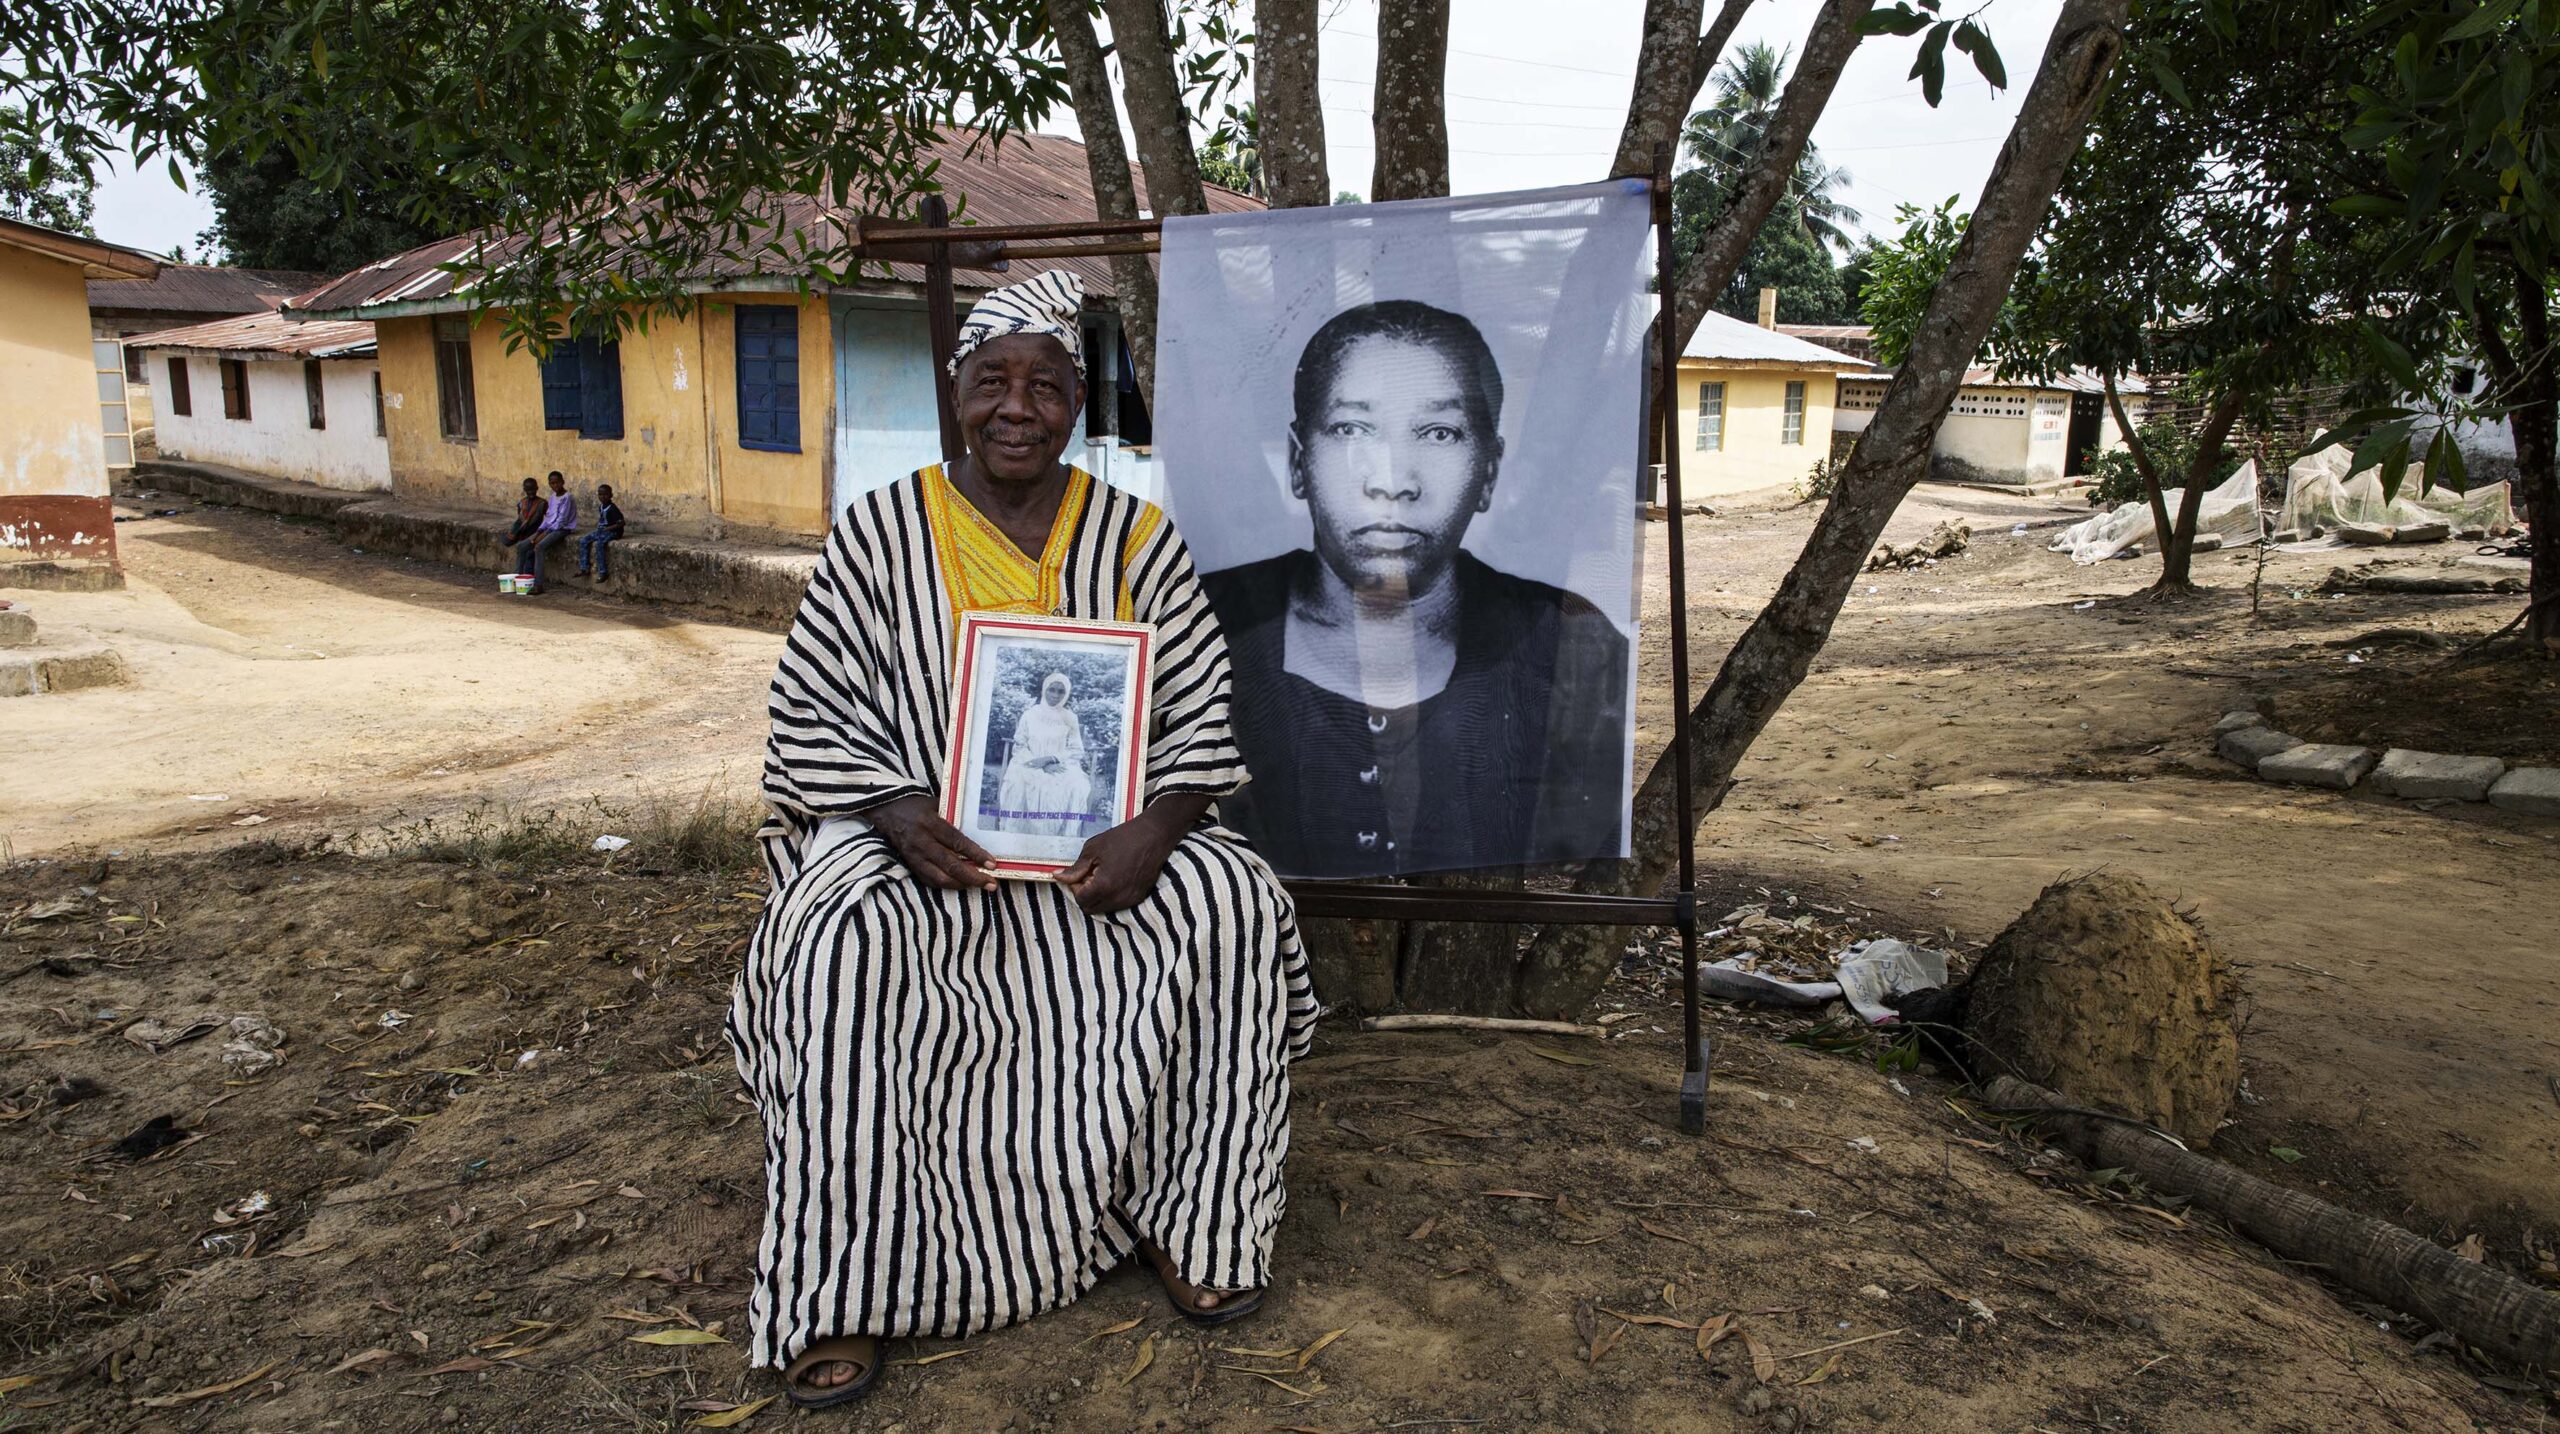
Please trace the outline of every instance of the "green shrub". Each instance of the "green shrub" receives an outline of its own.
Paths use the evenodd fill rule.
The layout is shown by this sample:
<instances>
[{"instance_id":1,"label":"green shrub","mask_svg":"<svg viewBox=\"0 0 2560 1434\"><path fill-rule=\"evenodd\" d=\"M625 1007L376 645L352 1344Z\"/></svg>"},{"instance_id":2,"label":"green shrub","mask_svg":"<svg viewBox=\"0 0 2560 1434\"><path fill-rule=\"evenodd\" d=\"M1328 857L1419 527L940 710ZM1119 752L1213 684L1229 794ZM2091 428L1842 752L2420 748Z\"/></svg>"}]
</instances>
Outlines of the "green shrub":
<instances>
[{"instance_id":1,"label":"green shrub","mask_svg":"<svg viewBox=\"0 0 2560 1434\"><path fill-rule=\"evenodd\" d=\"M2197 449L2193 436L2164 418L2147 418L2136 430L2149 451L2166 491L2183 490L2183 477ZM2111 508L2145 499L2140 473L2128 448L2119 447L2106 450L2094 458L2091 475L2096 481L2088 497L2092 507ZM2219 484L2236 471L2241 459L2226 446L2223 457L2206 479L2208 488Z\"/></svg>"},{"instance_id":2,"label":"green shrub","mask_svg":"<svg viewBox=\"0 0 2560 1434\"><path fill-rule=\"evenodd\" d=\"M1797 482L1794 489L1801 503L1826 502L1835 495L1841 475L1847 465L1844 460L1826 457L1817 461L1804 477Z\"/></svg>"}]
</instances>

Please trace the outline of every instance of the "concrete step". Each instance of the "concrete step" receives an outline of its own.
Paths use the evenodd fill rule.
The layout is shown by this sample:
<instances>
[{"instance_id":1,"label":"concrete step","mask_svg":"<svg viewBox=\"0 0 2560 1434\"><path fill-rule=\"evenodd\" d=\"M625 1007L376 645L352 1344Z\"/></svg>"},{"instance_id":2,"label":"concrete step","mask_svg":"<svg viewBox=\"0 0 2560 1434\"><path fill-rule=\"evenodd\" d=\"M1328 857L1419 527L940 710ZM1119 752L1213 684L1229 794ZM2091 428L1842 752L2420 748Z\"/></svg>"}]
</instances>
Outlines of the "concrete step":
<instances>
[{"instance_id":1,"label":"concrete step","mask_svg":"<svg viewBox=\"0 0 2560 1434\"><path fill-rule=\"evenodd\" d=\"M87 688L123 685L129 678L122 656L108 647L94 646L24 649L0 654L0 697L25 696L72 691Z\"/></svg>"},{"instance_id":2,"label":"concrete step","mask_svg":"<svg viewBox=\"0 0 2560 1434\"><path fill-rule=\"evenodd\" d=\"M0 649L12 649L32 647L37 639L36 623L33 612L19 605L0 606Z\"/></svg>"}]
</instances>

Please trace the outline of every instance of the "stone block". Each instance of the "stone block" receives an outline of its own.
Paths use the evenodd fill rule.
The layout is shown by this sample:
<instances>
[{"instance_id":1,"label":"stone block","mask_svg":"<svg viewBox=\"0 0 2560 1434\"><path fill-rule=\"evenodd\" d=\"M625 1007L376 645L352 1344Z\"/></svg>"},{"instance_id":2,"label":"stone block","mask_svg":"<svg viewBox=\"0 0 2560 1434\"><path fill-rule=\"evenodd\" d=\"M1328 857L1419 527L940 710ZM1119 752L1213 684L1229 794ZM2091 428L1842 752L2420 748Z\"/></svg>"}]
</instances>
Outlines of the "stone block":
<instances>
[{"instance_id":1,"label":"stone block","mask_svg":"<svg viewBox=\"0 0 2560 1434\"><path fill-rule=\"evenodd\" d=\"M33 655L39 691L63 692L96 687L122 685L126 680L126 668L120 655L112 649L95 647Z\"/></svg>"},{"instance_id":2,"label":"stone block","mask_svg":"<svg viewBox=\"0 0 2560 1434\"><path fill-rule=\"evenodd\" d=\"M2265 780L2337 790L2351 790L2375 765L2376 755L2370 748L2333 744L2299 744L2261 759L2256 771Z\"/></svg>"},{"instance_id":3,"label":"stone block","mask_svg":"<svg viewBox=\"0 0 2560 1434\"><path fill-rule=\"evenodd\" d=\"M36 665L33 658L24 656L0 657L0 698L31 695L38 691L36 680Z\"/></svg>"},{"instance_id":4,"label":"stone block","mask_svg":"<svg viewBox=\"0 0 2560 1434\"><path fill-rule=\"evenodd\" d=\"M2406 749L2389 749L2371 772L2371 786L2379 793L2409 799L2451 799L2475 802L2483 800L2506 770L2503 760L2492 757L2438 754Z\"/></svg>"},{"instance_id":5,"label":"stone block","mask_svg":"<svg viewBox=\"0 0 2560 1434\"><path fill-rule=\"evenodd\" d=\"M0 648L15 648L31 646L36 641L37 629L34 614L23 608L0 609Z\"/></svg>"},{"instance_id":6,"label":"stone block","mask_svg":"<svg viewBox=\"0 0 2560 1434\"><path fill-rule=\"evenodd\" d=\"M2395 541L2397 530L2387 525L2348 523L2340 526L2336 534L2341 540L2350 544L2374 546L2387 545Z\"/></svg>"},{"instance_id":7,"label":"stone block","mask_svg":"<svg viewBox=\"0 0 2560 1434\"><path fill-rule=\"evenodd\" d=\"M2494 805L2503 809L2536 816L2560 817L2560 768L2525 767L2511 770L2490 789L2488 799Z\"/></svg>"},{"instance_id":8,"label":"stone block","mask_svg":"<svg viewBox=\"0 0 2560 1434\"><path fill-rule=\"evenodd\" d=\"M2217 741L2217 751L2224 759L2256 771L2266 758L2303 745L2300 739L2263 725L2240 728L2221 734Z\"/></svg>"},{"instance_id":9,"label":"stone block","mask_svg":"<svg viewBox=\"0 0 2560 1434\"><path fill-rule=\"evenodd\" d=\"M2403 544L2443 542L2451 536L2451 527L2446 523L2438 520L2396 527L2392 542Z\"/></svg>"},{"instance_id":10,"label":"stone block","mask_svg":"<svg viewBox=\"0 0 2560 1434\"><path fill-rule=\"evenodd\" d=\"M2213 729L2217 737L2245 728L2265 726L2265 719L2258 713L2251 710L2235 710L2226 713L2218 720Z\"/></svg>"}]
</instances>

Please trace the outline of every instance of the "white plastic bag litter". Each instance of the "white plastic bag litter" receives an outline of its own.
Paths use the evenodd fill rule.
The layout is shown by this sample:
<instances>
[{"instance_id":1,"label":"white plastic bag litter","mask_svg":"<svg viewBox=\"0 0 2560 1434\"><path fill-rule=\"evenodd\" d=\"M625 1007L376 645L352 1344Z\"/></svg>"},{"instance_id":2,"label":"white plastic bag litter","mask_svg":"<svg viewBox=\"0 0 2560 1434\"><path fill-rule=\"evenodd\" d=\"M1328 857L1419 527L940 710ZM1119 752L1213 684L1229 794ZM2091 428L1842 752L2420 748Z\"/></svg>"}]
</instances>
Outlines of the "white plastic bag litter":
<instances>
[{"instance_id":1,"label":"white plastic bag litter","mask_svg":"<svg viewBox=\"0 0 2560 1434\"><path fill-rule=\"evenodd\" d=\"M1837 982L1799 982L1780 979L1744 969L1739 958L1711 964L1701 963L1699 970L1701 992L1726 999L1778 1006L1806 1008L1818 1007L1844 994Z\"/></svg>"},{"instance_id":2,"label":"white plastic bag litter","mask_svg":"<svg viewBox=\"0 0 2560 1434\"><path fill-rule=\"evenodd\" d=\"M1948 955L1944 952L1890 938L1855 942L1839 958L1838 975L1842 993L1849 1005L1871 1024L1891 1023L1901 1019L1885 998L1911 992L1945 987L1948 979Z\"/></svg>"}]
</instances>

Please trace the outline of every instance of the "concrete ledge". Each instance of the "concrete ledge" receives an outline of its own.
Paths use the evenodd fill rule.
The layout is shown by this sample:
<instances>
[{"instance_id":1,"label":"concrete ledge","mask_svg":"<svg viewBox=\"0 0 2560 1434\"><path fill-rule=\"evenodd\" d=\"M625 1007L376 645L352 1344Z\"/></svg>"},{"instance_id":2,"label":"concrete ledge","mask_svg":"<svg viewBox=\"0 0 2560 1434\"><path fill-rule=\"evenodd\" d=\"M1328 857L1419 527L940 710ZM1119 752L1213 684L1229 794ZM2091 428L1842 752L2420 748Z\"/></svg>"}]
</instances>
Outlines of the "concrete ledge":
<instances>
[{"instance_id":1,"label":"concrete ledge","mask_svg":"<svg viewBox=\"0 0 2560 1434\"><path fill-rule=\"evenodd\" d=\"M36 640L37 628L34 614L22 607L0 607L0 648L19 648L32 646Z\"/></svg>"},{"instance_id":2,"label":"concrete ledge","mask_svg":"<svg viewBox=\"0 0 2560 1434\"><path fill-rule=\"evenodd\" d=\"M203 464L154 459L136 468L133 486L183 493L211 502L328 521L340 542L370 552L413 557L491 574L491 598L496 601L494 575L513 569L509 550L501 543L512 515L412 506L382 494L340 491ZM612 580L592 586L600 593L704 609L758 623L788 624L819 559L816 550L637 532L611 546ZM546 584L588 586L575 578L577 534L549 552L542 571Z\"/></svg>"},{"instance_id":3,"label":"concrete ledge","mask_svg":"<svg viewBox=\"0 0 2560 1434\"><path fill-rule=\"evenodd\" d=\"M2305 744L2288 748L2263 758L2257 766L2258 776L2268 781L2345 791L2351 789L2375 766L2376 754L2368 748L2335 744Z\"/></svg>"},{"instance_id":4,"label":"concrete ledge","mask_svg":"<svg viewBox=\"0 0 2560 1434\"><path fill-rule=\"evenodd\" d=\"M0 697L71 691L86 688L121 685L126 681L126 668L119 654L105 647L85 647L48 651L21 651L0 658Z\"/></svg>"},{"instance_id":5,"label":"concrete ledge","mask_svg":"<svg viewBox=\"0 0 2560 1434\"><path fill-rule=\"evenodd\" d=\"M85 560L37 560L0 560L0 588L63 592L88 592L121 590L127 583L120 568L108 563Z\"/></svg>"},{"instance_id":6,"label":"concrete ledge","mask_svg":"<svg viewBox=\"0 0 2560 1434\"><path fill-rule=\"evenodd\" d=\"M326 519L350 505L380 498L383 494L341 490L275 478L218 465L170 459L151 459L138 463L127 482L134 488L180 493L209 502L293 516Z\"/></svg>"}]
</instances>

